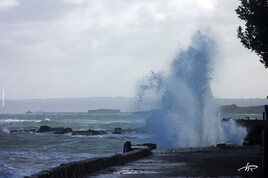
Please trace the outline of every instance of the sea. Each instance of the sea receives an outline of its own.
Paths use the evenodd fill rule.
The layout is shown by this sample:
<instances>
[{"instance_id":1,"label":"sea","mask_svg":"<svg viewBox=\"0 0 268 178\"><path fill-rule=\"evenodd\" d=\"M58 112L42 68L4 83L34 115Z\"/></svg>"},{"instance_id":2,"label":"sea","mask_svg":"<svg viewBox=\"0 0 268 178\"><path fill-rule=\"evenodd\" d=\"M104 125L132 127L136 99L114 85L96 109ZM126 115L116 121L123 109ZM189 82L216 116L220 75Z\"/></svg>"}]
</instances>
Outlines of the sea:
<instances>
[{"instance_id":1,"label":"sea","mask_svg":"<svg viewBox=\"0 0 268 178\"><path fill-rule=\"evenodd\" d=\"M122 153L124 142L129 141L133 144L140 144L150 142L151 135L146 131L147 120L151 114L141 112L139 113L132 113L123 112L116 114L99 114L77 113L41 113L19 114L0 114L0 178L19 178L31 175L38 172L59 166L60 164L75 161L84 160L88 158L112 155L116 153ZM46 125L52 128L62 127L70 128L74 131L84 131L89 129L96 130L102 130L108 133L101 135L92 135L88 136L82 135L72 135L71 133L61 134L56 134L53 132L36 132L40 127ZM244 119L262 119L262 114L223 114L221 118ZM112 134L116 127L127 131L120 134Z\"/></svg>"},{"instance_id":2,"label":"sea","mask_svg":"<svg viewBox=\"0 0 268 178\"><path fill-rule=\"evenodd\" d=\"M29 114L0 114L0 178L18 178L31 175L38 172L59 166L60 164L75 161L83 160L88 158L97 157L118 153L122 153L124 142L130 141L134 144L138 144L145 143L150 136L145 131L147 116L146 114L121 113L115 114L98 114L76 113L66 113L36 114L33 113ZM71 133L61 134L55 134L52 132L44 132L40 133L29 130L36 130L45 125L54 128L59 127L70 128L74 131L79 131L91 129L94 130L102 130L107 132L107 134L86 136L78 135L72 135ZM120 128L128 131L121 134L113 134L114 128Z\"/></svg>"}]
</instances>

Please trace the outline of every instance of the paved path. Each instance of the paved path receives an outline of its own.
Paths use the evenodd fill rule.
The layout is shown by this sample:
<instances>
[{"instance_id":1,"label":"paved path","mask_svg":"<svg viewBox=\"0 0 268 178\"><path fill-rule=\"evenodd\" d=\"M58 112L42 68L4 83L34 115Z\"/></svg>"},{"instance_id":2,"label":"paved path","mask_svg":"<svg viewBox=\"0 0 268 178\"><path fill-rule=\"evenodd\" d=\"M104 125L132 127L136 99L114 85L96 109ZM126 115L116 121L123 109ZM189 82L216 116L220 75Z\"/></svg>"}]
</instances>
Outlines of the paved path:
<instances>
[{"instance_id":1,"label":"paved path","mask_svg":"<svg viewBox=\"0 0 268 178\"><path fill-rule=\"evenodd\" d=\"M150 178L159 177L184 177L188 176L193 177L216 177L220 176L245 177L261 177L261 150L260 146L253 146L249 147L244 147L222 148L213 147L199 148L168 149L162 149L154 150L152 155L146 158L131 162L123 166L119 166L111 167L89 176L90 177L152 177ZM244 170L238 171L239 168L246 166L247 162L251 165L257 165L258 168L248 172Z\"/></svg>"}]
</instances>

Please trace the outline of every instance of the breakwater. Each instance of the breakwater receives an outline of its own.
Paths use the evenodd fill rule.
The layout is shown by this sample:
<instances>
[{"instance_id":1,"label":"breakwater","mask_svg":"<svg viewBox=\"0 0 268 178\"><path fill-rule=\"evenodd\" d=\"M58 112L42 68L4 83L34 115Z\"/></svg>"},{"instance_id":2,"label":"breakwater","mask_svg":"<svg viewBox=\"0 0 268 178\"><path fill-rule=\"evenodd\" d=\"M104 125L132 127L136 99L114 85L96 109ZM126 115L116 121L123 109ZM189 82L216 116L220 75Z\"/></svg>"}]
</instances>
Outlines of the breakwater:
<instances>
[{"instance_id":1,"label":"breakwater","mask_svg":"<svg viewBox=\"0 0 268 178\"><path fill-rule=\"evenodd\" d=\"M80 161L72 162L66 164L62 164L58 167L47 170L42 171L38 173L34 174L30 176L26 176L25 178L76 178L83 177L87 175L91 174L105 168L113 166L123 165L134 160L142 158L147 156L151 154L151 148L147 147L149 148L141 148L133 150L132 151L120 154L116 154L111 156L103 157L92 158Z\"/></svg>"}]
</instances>

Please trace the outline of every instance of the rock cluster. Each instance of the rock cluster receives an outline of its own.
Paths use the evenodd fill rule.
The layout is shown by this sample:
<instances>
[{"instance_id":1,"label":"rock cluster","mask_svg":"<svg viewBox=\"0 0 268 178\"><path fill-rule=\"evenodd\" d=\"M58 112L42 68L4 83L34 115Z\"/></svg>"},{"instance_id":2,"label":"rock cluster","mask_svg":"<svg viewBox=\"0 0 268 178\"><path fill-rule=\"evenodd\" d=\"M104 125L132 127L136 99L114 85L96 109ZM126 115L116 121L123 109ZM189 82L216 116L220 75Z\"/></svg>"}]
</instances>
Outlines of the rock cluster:
<instances>
[{"instance_id":1,"label":"rock cluster","mask_svg":"<svg viewBox=\"0 0 268 178\"><path fill-rule=\"evenodd\" d=\"M114 134L121 134L125 131L123 129L119 128L115 128L113 132L111 133Z\"/></svg>"},{"instance_id":2,"label":"rock cluster","mask_svg":"<svg viewBox=\"0 0 268 178\"><path fill-rule=\"evenodd\" d=\"M53 132L55 134L62 134L71 133L74 131L70 128L59 127L53 128L52 128L46 125L42 126L41 125L39 129L38 132Z\"/></svg>"},{"instance_id":3,"label":"rock cluster","mask_svg":"<svg viewBox=\"0 0 268 178\"><path fill-rule=\"evenodd\" d=\"M9 130L9 133L14 133L25 132L29 132L30 133L35 132L35 129L29 129L27 130Z\"/></svg>"},{"instance_id":4,"label":"rock cluster","mask_svg":"<svg viewBox=\"0 0 268 178\"><path fill-rule=\"evenodd\" d=\"M88 129L90 130L82 131L74 131L73 130L72 135L97 135L108 134L106 132L101 130L99 132L98 130L94 130Z\"/></svg>"},{"instance_id":5,"label":"rock cluster","mask_svg":"<svg viewBox=\"0 0 268 178\"><path fill-rule=\"evenodd\" d=\"M49 132L55 134L65 134L70 133L73 135L84 135L88 136L93 135L100 135L107 134L107 132L102 130L93 130L91 129L79 131L73 131L72 128L66 127L68 128L60 127L56 127L54 128L47 125L41 125L38 130L34 129L22 130L10 130L9 133L29 132L32 133L44 133ZM121 128L114 128L114 130L110 131L113 134L121 134L133 132L141 132L143 131L143 127L142 129L125 129L125 130Z\"/></svg>"}]
</instances>

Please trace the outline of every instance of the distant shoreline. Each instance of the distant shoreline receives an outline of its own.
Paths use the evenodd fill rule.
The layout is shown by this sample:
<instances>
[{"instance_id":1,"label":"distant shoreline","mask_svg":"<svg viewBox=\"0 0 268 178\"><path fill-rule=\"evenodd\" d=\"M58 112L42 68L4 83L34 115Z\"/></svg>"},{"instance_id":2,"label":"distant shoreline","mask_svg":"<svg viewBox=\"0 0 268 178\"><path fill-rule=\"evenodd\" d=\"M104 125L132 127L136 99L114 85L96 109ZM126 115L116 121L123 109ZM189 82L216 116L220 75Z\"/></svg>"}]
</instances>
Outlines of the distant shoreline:
<instances>
[{"instance_id":1,"label":"distant shoreline","mask_svg":"<svg viewBox=\"0 0 268 178\"><path fill-rule=\"evenodd\" d=\"M220 107L221 113L239 114L245 114L249 113L254 114L262 114L264 111L264 107L263 105L259 106L255 106L243 107L239 107L236 105L225 105Z\"/></svg>"},{"instance_id":2,"label":"distant shoreline","mask_svg":"<svg viewBox=\"0 0 268 178\"><path fill-rule=\"evenodd\" d=\"M64 115L70 115L74 114L79 115L85 115L112 114L116 114L129 113L134 115L147 114L151 114L157 110L155 109L151 110L135 111L125 111L127 112L122 111L119 109L104 109L100 108L102 109L97 109L85 111L84 112L68 111L51 111L53 112L47 111L33 111L29 110L19 113L11 113L5 112L7 113L1 113L0 111L0 115L11 114L15 114L38 115L53 115L57 114ZM223 114L262 114L264 111L264 105L256 106L240 107L236 105L222 105L224 106L220 106L220 112Z\"/></svg>"},{"instance_id":3,"label":"distant shoreline","mask_svg":"<svg viewBox=\"0 0 268 178\"><path fill-rule=\"evenodd\" d=\"M132 97L91 97L87 98L63 98L55 99L57 98L45 99L33 99L15 100L11 100L5 99L5 106L0 106L0 113L24 113L29 110L36 113L49 112L86 112L89 110L96 110L104 108L111 109L119 110L123 112L134 112L138 111L138 112L151 110L156 109L155 100L151 99L146 99L146 105L141 108L138 106L136 98ZM268 103L268 99L219 99L215 98L219 106L231 105L233 104L239 107L243 107L262 106Z\"/></svg>"}]
</instances>

